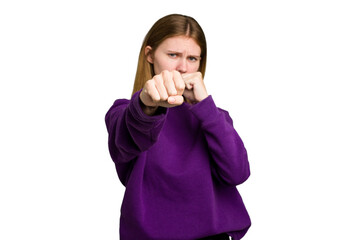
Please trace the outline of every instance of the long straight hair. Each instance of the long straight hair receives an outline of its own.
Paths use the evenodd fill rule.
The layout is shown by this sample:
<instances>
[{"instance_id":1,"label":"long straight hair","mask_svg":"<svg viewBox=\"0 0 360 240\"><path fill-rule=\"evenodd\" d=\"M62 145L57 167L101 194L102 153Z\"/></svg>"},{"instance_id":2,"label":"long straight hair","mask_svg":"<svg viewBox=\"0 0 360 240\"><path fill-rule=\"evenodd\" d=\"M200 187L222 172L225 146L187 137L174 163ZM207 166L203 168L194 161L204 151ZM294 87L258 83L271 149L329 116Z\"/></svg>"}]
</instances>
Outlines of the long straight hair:
<instances>
[{"instance_id":1,"label":"long straight hair","mask_svg":"<svg viewBox=\"0 0 360 240\"><path fill-rule=\"evenodd\" d=\"M137 70L134 83L132 95L136 92L143 88L146 81L152 79L155 74L154 71L153 64L149 63L146 58L145 51L146 46L150 46L152 48L152 52L155 52L157 48L162 42L168 38L178 36L186 36L194 39L196 43L200 46L201 52L201 57L199 69L203 76L205 75L207 50L206 41L205 35L201 27L195 19L191 17L183 15L177 14L172 14L164 17L158 20L151 28L145 37L139 54Z\"/></svg>"}]
</instances>

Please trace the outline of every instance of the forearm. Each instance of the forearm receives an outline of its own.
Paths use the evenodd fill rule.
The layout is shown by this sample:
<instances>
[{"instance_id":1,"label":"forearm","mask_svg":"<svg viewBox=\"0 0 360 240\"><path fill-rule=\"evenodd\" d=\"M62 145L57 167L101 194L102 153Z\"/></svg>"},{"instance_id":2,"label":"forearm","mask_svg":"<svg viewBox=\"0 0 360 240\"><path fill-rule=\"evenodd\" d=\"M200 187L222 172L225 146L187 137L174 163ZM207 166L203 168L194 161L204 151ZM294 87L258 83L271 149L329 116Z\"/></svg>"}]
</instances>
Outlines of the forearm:
<instances>
[{"instance_id":1,"label":"forearm","mask_svg":"<svg viewBox=\"0 0 360 240\"><path fill-rule=\"evenodd\" d=\"M110 152L114 161L119 161L124 162L129 161L134 158L142 152L146 150L155 143L164 123L166 114L166 110L163 110L159 115L153 116L149 116L144 113L141 107L138 93L136 93L130 101L126 104L119 102L115 102L106 115L106 123L109 134L109 146Z\"/></svg>"},{"instance_id":2,"label":"forearm","mask_svg":"<svg viewBox=\"0 0 360 240\"><path fill-rule=\"evenodd\" d=\"M221 178L222 181L230 185L237 185L242 183L249 177L250 173L249 165L247 157L247 152L240 137L234 128L230 117L226 111L218 109L210 96L192 107L192 111L197 118L202 122L202 129L208 145L210 153L214 161L214 166L217 177Z\"/></svg>"},{"instance_id":3,"label":"forearm","mask_svg":"<svg viewBox=\"0 0 360 240\"><path fill-rule=\"evenodd\" d=\"M216 130L212 129L209 129L204 133L213 159L215 164L214 166L217 174L224 182L230 185L238 185L244 182L250 175L250 171L248 159L247 152L241 139L236 132L235 129L230 129L229 126L223 126L222 127L220 123L216 128Z\"/></svg>"}]
</instances>

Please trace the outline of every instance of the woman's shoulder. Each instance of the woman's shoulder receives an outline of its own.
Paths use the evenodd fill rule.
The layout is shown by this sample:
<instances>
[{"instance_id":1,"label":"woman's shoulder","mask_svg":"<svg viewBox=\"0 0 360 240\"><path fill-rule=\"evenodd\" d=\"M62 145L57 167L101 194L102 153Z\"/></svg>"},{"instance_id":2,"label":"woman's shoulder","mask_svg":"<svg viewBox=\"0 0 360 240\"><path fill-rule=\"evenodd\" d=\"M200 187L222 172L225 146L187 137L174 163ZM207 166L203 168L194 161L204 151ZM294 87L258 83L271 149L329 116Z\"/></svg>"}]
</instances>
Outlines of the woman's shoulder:
<instances>
[{"instance_id":1,"label":"woman's shoulder","mask_svg":"<svg viewBox=\"0 0 360 240\"><path fill-rule=\"evenodd\" d=\"M107 119L112 115L115 113L119 114L120 113L124 111L126 109L130 102L130 100L126 99L118 99L116 100L115 100L109 109L106 114L106 119Z\"/></svg>"},{"instance_id":2,"label":"woman's shoulder","mask_svg":"<svg viewBox=\"0 0 360 240\"><path fill-rule=\"evenodd\" d=\"M127 105L131 102L130 101L129 99L122 98L124 99L116 99L113 104L113 106L116 106Z\"/></svg>"}]
</instances>

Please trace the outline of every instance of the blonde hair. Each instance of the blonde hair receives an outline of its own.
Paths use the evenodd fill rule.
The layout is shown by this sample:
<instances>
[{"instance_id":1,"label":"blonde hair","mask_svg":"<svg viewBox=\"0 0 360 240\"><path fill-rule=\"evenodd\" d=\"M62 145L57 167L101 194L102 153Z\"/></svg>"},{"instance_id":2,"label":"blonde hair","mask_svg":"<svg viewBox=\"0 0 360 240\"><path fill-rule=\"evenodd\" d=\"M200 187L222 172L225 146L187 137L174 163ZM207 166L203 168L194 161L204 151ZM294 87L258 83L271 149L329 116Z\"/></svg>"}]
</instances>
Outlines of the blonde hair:
<instances>
[{"instance_id":1,"label":"blonde hair","mask_svg":"<svg viewBox=\"0 0 360 240\"><path fill-rule=\"evenodd\" d=\"M140 51L139 56L137 70L134 83L132 95L136 92L143 88L146 81L151 79L155 75L153 65L146 60L145 50L146 46L151 46L153 53L161 43L168 38L176 36L185 36L193 38L200 47L201 49L201 59L199 69L203 76L205 75L207 50L206 41L205 35L201 27L195 19L191 17L183 15L177 14L172 14L164 17L160 19L154 24L145 37Z\"/></svg>"}]
</instances>

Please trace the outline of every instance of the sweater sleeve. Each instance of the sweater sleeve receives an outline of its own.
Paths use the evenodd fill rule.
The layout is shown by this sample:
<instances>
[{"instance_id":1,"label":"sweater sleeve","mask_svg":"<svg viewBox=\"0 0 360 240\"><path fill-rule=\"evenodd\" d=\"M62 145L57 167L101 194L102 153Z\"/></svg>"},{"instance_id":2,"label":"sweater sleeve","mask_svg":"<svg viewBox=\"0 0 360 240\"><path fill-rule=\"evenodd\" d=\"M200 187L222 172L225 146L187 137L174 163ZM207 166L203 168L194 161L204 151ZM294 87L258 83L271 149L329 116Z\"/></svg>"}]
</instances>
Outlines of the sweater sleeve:
<instances>
[{"instance_id":1,"label":"sweater sleeve","mask_svg":"<svg viewBox=\"0 0 360 240\"><path fill-rule=\"evenodd\" d=\"M214 162L213 166L214 166L213 172L218 179L229 185L235 186L240 184L247 180L250 175L250 169L246 150L240 137L234 128L232 120L227 111L217 108L211 95L202 101L191 107L191 110L196 117L200 120L202 129L204 133L209 149L211 155Z\"/></svg>"},{"instance_id":2,"label":"sweater sleeve","mask_svg":"<svg viewBox=\"0 0 360 240\"><path fill-rule=\"evenodd\" d=\"M105 116L105 121L108 133L108 144L110 155L116 166L117 172L122 183L125 185L132 168L133 162L132 160L136 159L140 153L150 148L157 140L166 118L167 109L161 109L158 115L150 116L146 115L142 110L140 104L139 91L133 95L130 101L123 99L116 100Z\"/></svg>"}]
</instances>

